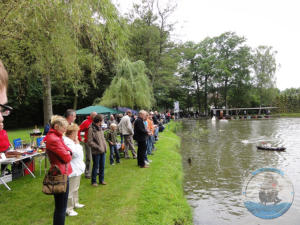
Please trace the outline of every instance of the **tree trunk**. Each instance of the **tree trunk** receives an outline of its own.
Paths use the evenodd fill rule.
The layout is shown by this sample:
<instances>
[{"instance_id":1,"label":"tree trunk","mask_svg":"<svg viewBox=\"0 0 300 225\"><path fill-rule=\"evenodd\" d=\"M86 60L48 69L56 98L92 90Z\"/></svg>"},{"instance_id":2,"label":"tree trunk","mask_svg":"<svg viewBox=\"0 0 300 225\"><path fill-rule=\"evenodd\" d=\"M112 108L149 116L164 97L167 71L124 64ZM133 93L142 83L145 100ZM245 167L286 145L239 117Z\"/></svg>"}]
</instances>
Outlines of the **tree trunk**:
<instances>
[{"instance_id":1,"label":"tree trunk","mask_svg":"<svg viewBox=\"0 0 300 225\"><path fill-rule=\"evenodd\" d=\"M207 97L208 95L207 94L208 90L207 92L208 86L207 88L208 75L205 75L205 94L204 92L205 98L204 106L205 110L205 116L209 115L208 114L208 101Z\"/></svg>"},{"instance_id":2,"label":"tree trunk","mask_svg":"<svg viewBox=\"0 0 300 225\"><path fill-rule=\"evenodd\" d=\"M197 97L198 109L199 114L200 114L201 108L200 91L200 87L198 78L196 78L197 93Z\"/></svg>"},{"instance_id":3,"label":"tree trunk","mask_svg":"<svg viewBox=\"0 0 300 225\"><path fill-rule=\"evenodd\" d=\"M76 91L74 98L73 109L76 110L77 109L78 101L78 92Z\"/></svg>"},{"instance_id":4,"label":"tree trunk","mask_svg":"<svg viewBox=\"0 0 300 225\"><path fill-rule=\"evenodd\" d=\"M224 89L224 93L225 107L227 110L227 92L228 78L226 78L225 81Z\"/></svg>"},{"instance_id":5,"label":"tree trunk","mask_svg":"<svg viewBox=\"0 0 300 225\"><path fill-rule=\"evenodd\" d=\"M44 120L44 126L48 123L51 118L53 114L52 103L51 86L51 79L49 73L48 75L44 75L42 79L43 83L43 102Z\"/></svg>"}]
</instances>

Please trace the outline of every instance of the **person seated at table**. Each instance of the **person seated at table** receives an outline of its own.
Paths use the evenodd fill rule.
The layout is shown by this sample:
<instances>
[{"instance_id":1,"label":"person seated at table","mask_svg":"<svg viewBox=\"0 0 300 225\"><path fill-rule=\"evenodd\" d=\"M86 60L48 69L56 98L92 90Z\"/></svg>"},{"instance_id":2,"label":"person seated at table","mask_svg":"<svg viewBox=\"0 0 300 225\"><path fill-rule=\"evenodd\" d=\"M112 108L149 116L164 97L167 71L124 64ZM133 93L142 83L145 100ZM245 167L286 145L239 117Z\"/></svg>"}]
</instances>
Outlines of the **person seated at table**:
<instances>
[{"instance_id":1,"label":"person seated at table","mask_svg":"<svg viewBox=\"0 0 300 225\"><path fill-rule=\"evenodd\" d=\"M76 124L72 124L67 127L67 130L64 137L63 136L64 142L72 151L72 155L71 166L73 171L69 176L69 193L67 206L67 210L66 212L68 216L75 216L79 214L73 209L76 208L80 208L84 207L84 205L79 203L78 192L80 184L81 175L84 173L85 169L84 157L83 150L82 146L79 144L78 135L79 126Z\"/></svg>"},{"instance_id":2,"label":"person seated at table","mask_svg":"<svg viewBox=\"0 0 300 225\"><path fill-rule=\"evenodd\" d=\"M11 145L9 141L7 133L3 128L4 128L4 125L1 121L0 126L0 153L4 153L9 149Z\"/></svg>"}]
</instances>

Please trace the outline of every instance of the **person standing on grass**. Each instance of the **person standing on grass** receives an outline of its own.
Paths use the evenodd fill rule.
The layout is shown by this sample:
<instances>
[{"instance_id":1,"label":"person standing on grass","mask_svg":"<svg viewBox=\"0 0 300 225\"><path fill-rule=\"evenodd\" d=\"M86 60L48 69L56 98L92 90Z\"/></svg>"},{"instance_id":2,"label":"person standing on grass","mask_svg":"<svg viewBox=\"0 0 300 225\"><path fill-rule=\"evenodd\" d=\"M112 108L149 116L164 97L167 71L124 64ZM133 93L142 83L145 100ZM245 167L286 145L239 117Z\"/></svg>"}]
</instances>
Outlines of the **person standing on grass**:
<instances>
[{"instance_id":1,"label":"person standing on grass","mask_svg":"<svg viewBox=\"0 0 300 225\"><path fill-rule=\"evenodd\" d=\"M90 126L88 132L88 144L91 148L92 154L93 164L92 175L91 184L94 186L98 186L97 181L97 174L99 168L99 183L103 185L104 185L108 184L104 181L104 179L105 156L107 147L106 142L103 131L101 127L101 124L103 120L103 116L102 115L98 115L93 119L93 123Z\"/></svg>"},{"instance_id":2,"label":"person standing on grass","mask_svg":"<svg viewBox=\"0 0 300 225\"><path fill-rule=\"evenodd\" d=\"M154 135L154 142L158 141L159 126L159 122L160 118L158 113L156 110L153 115L152 113L152 116L155 130Z\"/></svg>"},{"instance_id":3,"label":"person standing on grass","mask_svg":"<svg viewBox=\"0 0 300 225\"><path fill-rule=\"evenodd\" d=\"M117 125L113 123L110 125L110 129L107 134L106 139L109 144L110 150L110 164L113 165L114 165L114 153L116 156L116 163L120 163L119 149L118 151L117 146Z\"/></svg>"},{"instance_id":4,"label":"person standing on grass","mask_svg":"<svg viewBox=\"0 0 300 225\"><path fill-rule=\"evenodd\" d=\"M119 125L118 127L118 131L120 135L121 141L121 145L123 146L124 145L123 142L124 144L124 139L122 133L120 132ZM122 118L123 118L123 114L118 114L116 118L117 124L119 124ZM123 151L123 147L122 148Z\"/></svg>"},{"instance_id":5,"label":"person standing on grass","mask_svg":"<svg viewBox=\"0 0 300 225\"><path fill-rule=\"evenodd\" d=\"M116 122L114 115L110 115L110 118L107 122L107 127L110 128L110 125L113 124L117 124L117 120Z\"/></svg>"},{"instance_id":6,"label":"person standing on grass","mask_svg":"<svg viewBox=\"0 0 300 225\"><path fill-rule=\"evenodd\" d=\"M125 148L124 152L125 154L125 158L128 159L130 158L128 152L129 148L131 151L134 159L136 158L136 154L133 142L133 130L131 120L132 113L130 109L126 112L126 116L123 117L120 122L118 126L120 133L123 135L124 139Z\"/></svg>"},{"instance_id":7,"label":"person standing on grass","mask_svg":"<svg viewBox=\"0 0 300 225\"><path fill-rule=\"evenodd\" d=\"M134 134L133 138L138 142L138 147L137 162L139 167L142 168L148 168L147 164L146 166L145 163L145 156L147 147L146 142L148 134L149 133L146 128L144 124L144 120L146 120L146 111L142 110L141 110L138 117L134 123Z\"/></svg>"},{"instance_id":8,"label":"person standing on grass","mask_svg":"<svg viewBox=\"0 0 300 225\"><path fill-rule=\"evenodd\" d=\"M53 116L51 120L51 128L48 133L44 140L45 140L46 144L46 152L48 156L51 165L50 169L57 165L63 175L64 174L69 176L72 172L72 168L70 163L72 159L72 152L70 148L66 146L63 140L63 135L66 131L68 126L68 122L64 117L58 116ZM54 194L55 205L55 209L53 219L53 225L64 225L69 191L69 177L67 183L67 188L65 193L58 194Z\"/></svg>"},{"instance_id":9,"label":"person standing on grass","mask_svg":"<svg viewBox=\"0 0 300 225\"><path fill-rule=\"evenodd\" d=\"M146 143L147 145L146 155L145 160L145 162L148 166L151 161L152 163L152 160L148 159L148 155L152 155L154 153L152 153L154 142L154 137L153 139L154 131L154 126L151 113L149 114L147 113L146 119L145 123L148 131L149 131L149 135L148 135Z\"/></svg>"},{"instance_id":10,"label":"person standing on grass","mask_svg":"<svg viewBox=\"0 0 300 225\"><path fill-rule=\"evenodd\" d=\"M88 130L90 125L92 124L93 120L97 114L96 112L91 112L87 119L82 122L79 128L80 128L78 132L78 140L82 143L81 132L84 132L84 138L83 143L85 150L85 162L86 166L85 171L85 176L88 180L89 179L91 178L92 164L92 156L91 149L87 142L88 142Z\"/></svg>"},{"instance_id":11,"label":"person standing on grass","mask_svg":"<svg viewBox=\"0 0 300 225\"><path fill-rule=\"evenodd\" d=\"M145 159L145 164L147 165L151 164L150 163L148 159L148 153L147 155L148 146L149 134L148 119L149 115L147 111L146 114L146 115L144 119L143 118L144 125L146 129L148 132L148 134L146 140L146 144L147 148L146 146L145 158L144 161Z\"/></svg>"},{"instance_id":12,"label":"person standing on grass","mask_svg":"<svg viewBox=\"0 0 300 225\"><path fill-rule=\"evenodd\" d=\"M69 125L73 124L76 119L76 111L73 109L68 109L67 111L66 109L65 116L66 120L68 121Z\"/></svg>"},{"instance_id":13,"label":"person standing on grass","mask_svg":"<svg viewBox=\"0 0 300 225\"><path fill-rule=\"evenodd\" d=\"M83 149L78 140L78 135L77 135L79 128L77 124L72 124L67 127L67 130L65 135L63 138L64 142L72 151L72 157L71 164L73 172L70 174L69 179L70 184L69 185L69 193L67 206L67 210L66 212L68 216L75 216L79 214L73 210L75 209L73 208L80 208L84 207L84 205L79 203L78 192L80 186L80 182L81 176L84 172L85 168L85 164L83 160Z\"/></svg>"}]
</instances>

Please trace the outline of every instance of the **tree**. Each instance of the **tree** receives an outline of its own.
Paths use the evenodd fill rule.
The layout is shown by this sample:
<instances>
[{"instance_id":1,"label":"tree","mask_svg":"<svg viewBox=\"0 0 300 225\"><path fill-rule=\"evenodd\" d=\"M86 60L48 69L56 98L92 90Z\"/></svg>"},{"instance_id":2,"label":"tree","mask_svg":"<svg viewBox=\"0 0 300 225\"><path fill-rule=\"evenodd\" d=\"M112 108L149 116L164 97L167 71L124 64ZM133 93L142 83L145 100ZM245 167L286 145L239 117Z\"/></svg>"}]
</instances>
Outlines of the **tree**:
<instances>
[{"instance_id":1,"label":"tree","mask_svg":"<svg viewBox=\"0 0 300 225\"><path fill-rule=\"evenodd\" d=\"M233 106L246 106L251 104L253 100L251 93L252 92L251 73L252 57L250 48L244 44L244 38L242 38L233 33L228 32L213 38L206 38L199 43L188 42L183 46L181 66L181 75L186 81L190 80L189 89L195 93L197 105L199 112L203 109L206 116L208 114L208 109L209 99L216 107L220 106L220 97L222 97L226 106L229 104Z\"/></svg>"},{"instance_id":2,"label":"tree","mask_svg":"<svg viewBox=\"0 0 300 225\"><path fill-rule=\"evenodd\" d=\"M207 117L208 114L208 92L209 88L213 85L212 80L215 75L216 71L215 69L216 59L216 53L214 49L213 48L213 39L209 38L205 39L199 43L195 60L196 60L197 66L199 71L201 83L202 86L204 86L204 112Z\"/></svg>"},{"instance_id":3,"label":"tree","mask_svg":"<svg viewBox=\"0 0 300 225\"><path fill-rule=\"evenodd\" d=\"M67 98L72 98L74 108L77 107L78 96L85 96L91 87L96 87L101 82L101 88L105 88L105 83L109 83L114 75L114 66L121 57L125 55L126 43L126 26L124 26L124 20L119 19L116 9L109 0L98 1L92 0L57 1L43 0L19 1L15 0L10 5L8 0L0 3L1 13L0 19L3 37L0 46L0 56L5 61L12 79L21 81L25 79L30 80L30 76L34 79L42 80L43 89L44 123L47 123L53 112L52 105L53 105L52 92L54 88L53 85Z\"/></svg>"},{"instance_id":4,"label":"tree","mask_svg":"<svg viewBox=\"0 0 300 225\"><path fill-rule=\"evenodd\" d=\"M107 88L102 98L99 103L99 99L95 102L109 107L126 106L132 108L138 109L140 108L151 109L154 102L152 86L146 74L146 67L143 61L130 62L128 59L123 59L117 67L117 71L116 75L112 81L111 85Z\"/></svg>"},{"instance_id":5,"label":"tree","mask_svg":"<svg viewBox=\"0 0 300 225\"><path fill-rule=\"evenodd\" d=\"M193 42L188 42L184 44L183 49L182 56L181 67L180 71L182 78L189 82L188 86L190 86L189 88L196 93L196 100L199 112L201 111L201 107L200 86L200 73L199 68L197 63L198 45Z\"/></svg>"},{"instance_id":6,"label":"tree","mask_svg":"<svg viewBox=\"0 0 300 225\"><path fill-rule=\"evenodd\" d=\"M130 33L129 40L129 56L133 61L140 60L144 61L148 69L147 74L153 86L155 100L156 99L157 106L166 108L173 104L173 100L171 96L175 93L172 90L177 87L179 81L175 75L180 58L178 54L177 47L174 43L170 41L170 34L173 28L173 24L169 22L170 15L174 12L176 5L174 1L170 1L163 7L159 5L160 1L158 0L143 0L138 4L134 4L133 9L128 17Z\"/></svg>"},{"instance_id":7,"label":"tree","mask_svg":"<svg viewBox=\"0 0 300 225\"><path fill-rule=\"evenodd\" d=\"M246 38L240 37L232 32L226 32L214 38L214 47L217 53L217 65L216 67L219 79L221 83L220 88L224 90L222 92L223 94L224 104L227 109L228 105L227 99L228 95L228 91L234 79L238 74L242 74L246 70L248 74L249 69L247 69L245 69L250 66L249 61L245 64L240 64L245 62L242 62L238 57L244 56L243 52L249 51L249 47L245 45Z\"/></svg>"},{"instance_id":8,"label":"tree","mask_svg":"<svg viewBox=\"0 0 300 225\"><path fill-rule=\"evenodd\" d=\"M276 61L275 57L277 52L272 50L272 47L268 46L259 46L259 47L255 49L254 58L254 62L253 66L255 77L255 85L257 88L259 95L259 100L260 105L264 105L268 104L274 100L274 89L276 86L276 79L275 74L277 67Z\"/></svg>"}]
</instances>

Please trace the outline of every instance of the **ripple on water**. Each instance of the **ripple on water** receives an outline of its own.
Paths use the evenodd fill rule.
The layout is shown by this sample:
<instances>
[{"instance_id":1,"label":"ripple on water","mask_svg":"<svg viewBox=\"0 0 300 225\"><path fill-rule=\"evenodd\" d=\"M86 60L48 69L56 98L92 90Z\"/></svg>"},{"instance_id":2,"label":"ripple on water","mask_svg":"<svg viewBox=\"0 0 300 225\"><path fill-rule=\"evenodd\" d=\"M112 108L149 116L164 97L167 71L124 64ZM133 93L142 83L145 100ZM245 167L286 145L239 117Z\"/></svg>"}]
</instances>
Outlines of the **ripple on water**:
<instances>
[{"instance_id":1,"label":"ripple on water","mask_svg":"<svg viewBox=\"0 0 300 225\"><path fill-rule=\"evenodd\" d=\"M218 121L214 124L209 121L200 121L198 124L193 121L185 121L183 125L182 142L182 152L185 177L185 183L184 188L188 200L194 209L194 223L204 225L232 224L237 225L242 224L283 225L281 224L294 225L299 224L300 218L299 210L300 206L300 191L300 119L292 119L287 119L256 120L240 121L230 121L221 125ZM294 203L288 212L278 219L269 221L263 221L251 215L244 207L241 192L244 181L249 174L257 169L264 167L272 167L280 169L286 173L293 183L295 192ZM275 145L283 145L287 147L287 152L275 152L257 151L256 145L263 141L269 142ZM187 163L187 158L192 158L192 166ZM190 135L195 131L198 135Z\"/></svg>"}]
</instances>

